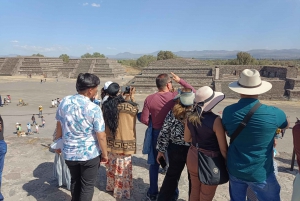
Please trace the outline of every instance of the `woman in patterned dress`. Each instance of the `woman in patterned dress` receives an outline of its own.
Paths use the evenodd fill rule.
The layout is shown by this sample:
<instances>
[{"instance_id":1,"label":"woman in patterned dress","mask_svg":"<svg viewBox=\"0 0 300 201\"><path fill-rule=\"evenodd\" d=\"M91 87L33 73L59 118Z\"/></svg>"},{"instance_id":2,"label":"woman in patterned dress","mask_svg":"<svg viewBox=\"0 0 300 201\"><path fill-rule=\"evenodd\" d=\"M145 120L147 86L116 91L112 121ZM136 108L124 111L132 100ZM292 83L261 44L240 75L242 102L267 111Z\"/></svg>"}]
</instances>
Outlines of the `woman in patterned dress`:
<instances>
[{"instance_id":1,"label":"woman in patterned dress","mask_svg":"<svg viewBox=\"0 0 300 201\"><path fill-rule=\"evenodd\" d=\"M136 115L138 111L137 104L129 101L125 101L123 97L119 94L120 86L116 83L111 83L106 91L109 96L102 106L103 110L103 115L106 126L105 131L107 137L108 159L108 163L106 164L107 172L107 180L106 191L113 191L113 196L118 199L127 198L125 199L130 199L131 193L133 188L132 173L132 166L131 155L136 153Z\"/></svg>"},{"instance_id":2,"label":"woman in patterned dress","mask_svg":"<svg viewBox=\"0 0 300 201\"><path fill-rule=\"evenodd\" d=\"M158 201L177 200L179 192L178 191L178 183L182 172L185 166L186 162L187 155L190 145L191 144L184 141L184 123L186 119L187 114L192 107L195 95L192 91L192 89L184 89L173 99L177 102L172 109L167 115L164 121L162 128L158 137L156 149L158 150L157 162L160 163L159 160L161 157L165 158L166 150L168 155L169 161L169 166L161 188L158 197ZM190 176L189 179L189 194L190 192Z\"/></svg>"}]
</instances>

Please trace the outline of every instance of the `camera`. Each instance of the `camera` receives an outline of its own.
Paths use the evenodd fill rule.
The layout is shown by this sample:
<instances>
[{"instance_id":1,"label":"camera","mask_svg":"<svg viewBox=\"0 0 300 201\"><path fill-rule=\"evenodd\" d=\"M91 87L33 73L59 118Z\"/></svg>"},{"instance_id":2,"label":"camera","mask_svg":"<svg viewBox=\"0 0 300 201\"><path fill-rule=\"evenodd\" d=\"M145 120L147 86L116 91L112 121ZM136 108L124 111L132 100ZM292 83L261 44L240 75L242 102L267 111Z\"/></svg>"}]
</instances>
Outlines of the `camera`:
<instances>
[{"instance_id":1,"label":"camera","mask_svg":"<svg viewBox=\"0 0 300 201\"><path fill-rule=\"evenodd\" d=\"M121 91L122 92L125 94L129 94L130 92L131 87L129 86L122 86Z\"/></svg>"}]
</instances>

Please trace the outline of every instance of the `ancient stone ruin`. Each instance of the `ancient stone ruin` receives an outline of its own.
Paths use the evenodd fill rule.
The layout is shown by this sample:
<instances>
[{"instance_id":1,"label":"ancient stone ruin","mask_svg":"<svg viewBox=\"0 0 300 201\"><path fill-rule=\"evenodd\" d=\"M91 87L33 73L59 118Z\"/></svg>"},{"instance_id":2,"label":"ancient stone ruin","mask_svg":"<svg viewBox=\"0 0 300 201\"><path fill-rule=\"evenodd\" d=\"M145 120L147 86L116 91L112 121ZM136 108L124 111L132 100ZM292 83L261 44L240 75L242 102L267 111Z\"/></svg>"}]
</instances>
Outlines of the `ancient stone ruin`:
<instances>
[{"instance_id":1,"label":"ancient stone ruin","mask_svg":"<svg viewBox=\"0 0 300 201\"><path fill-rule=\"evenodd\" d=\"M261 99L276 100L300 100L300 79L297 78L298 70L296 67L268 66L227 65L219 66L208 66L204 64L199 60L189 59L181 59L173 59L156 61L151 63L148 67L144 68L140 74L136 76L126 84L137 88L136 89L137 93L147 94L152 93L157 91L155 80L158 74L167 73L171 76L169 72L173 72L188 82L196 89L203 86L209 86L214 90L223 92L227 98L239 98L239 95L228 88L229 83L237 80L240 73L245 69L257 69L260 73L262 79L271 82L273 87L270 91L260 96ZM178 84L173 82L174 88L179 88Z\"/></svg>"},{"instance_id":2,"label":"ancient stone ruin","mask_svg":"<svg viewBox=\"0 0 300 201\"><path fill-rule=\"evenodd\" d=\"M116 77L125 75L125 69L117 61L104 58L80 59L70 59L68 63L64 63L62 59L57 58L41 57L12 57L10 58L0 58L0 76L25 75L43 75L46 77L58 77L77 78L78 73L87 73L85 72L93 73L101 77Z\"/></svg>"}]
</instances>

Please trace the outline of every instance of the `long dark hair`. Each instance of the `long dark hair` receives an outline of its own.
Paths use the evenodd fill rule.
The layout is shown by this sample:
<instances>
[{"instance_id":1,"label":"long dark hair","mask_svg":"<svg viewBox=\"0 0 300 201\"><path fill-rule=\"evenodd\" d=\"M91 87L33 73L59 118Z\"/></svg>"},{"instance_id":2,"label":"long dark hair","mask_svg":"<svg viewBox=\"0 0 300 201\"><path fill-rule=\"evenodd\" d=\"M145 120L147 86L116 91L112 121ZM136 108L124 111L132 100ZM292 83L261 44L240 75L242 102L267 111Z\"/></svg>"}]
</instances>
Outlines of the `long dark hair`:
<instances>
[{"instance_id":1,"label":"long dark hair","mask_svg":"<svg viewBox=\"0 0 300 201\"><path fill-rule=\"evenodd\" d=\"M114 97L110 97L104 102L102 107L103 111L103 115L105 123L105 124L109 129L110 130L113 137L115 138L116 131L118 127L119 117L119 112L118 105L121 103L125 102L124 98L120 95Z\"/></svg>"}]
</instances>

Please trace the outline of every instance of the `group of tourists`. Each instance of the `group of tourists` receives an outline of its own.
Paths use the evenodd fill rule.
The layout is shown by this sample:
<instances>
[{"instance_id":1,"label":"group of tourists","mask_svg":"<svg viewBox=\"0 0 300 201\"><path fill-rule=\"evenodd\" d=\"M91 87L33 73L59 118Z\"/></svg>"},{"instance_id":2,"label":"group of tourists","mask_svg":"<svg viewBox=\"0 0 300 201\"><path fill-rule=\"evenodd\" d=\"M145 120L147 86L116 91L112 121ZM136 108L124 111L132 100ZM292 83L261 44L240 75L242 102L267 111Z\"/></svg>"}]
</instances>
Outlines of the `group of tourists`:
<instances>
[{"instance_id":1,"label":"group of tourists","mask_svg":"<svg viewBox=\"0 0 300 201\"><path fill-rule=\"evenodd\" d=\"M60 103L60 98L56 98L56 99L51 100L51 106L49 107L53 108L58 107Z\"/></svg>"},{"instance_id":2,"label":"group of tourists","mask_svg":"<svg viewBox=\"0 0 300 201\"><path fill-rule=\"evenodd\" d=\"M111 192L115 198L120 199L125 198L130 199L133 191L132 166L131 156L136 153L136 121L138 115L140 121L147 126L143 148L143 153L148 155L150 187L147 192L147 200L173 201L178 199L179 195L178 183L183 169L187 164L189 184L189 201L212 201L218 186L229 181L229 192L232 201L246 200L247 192L251 191L257 200L265 200L280 201L280 186L275 176L273 162L273 153L274 139L277 128L284 129L289 128L289 122L284 112L280 109L260 103L258 96L270 90L273 86L268 82L262 81L258 71L253 69L245 69L240 75L239 81L229 83L229 88L240 95L240 100L236 103L225 107L222 118L212 112L213 108L226 97L223 93L214 91L207 85L196 90L184 80L172 73L172 78L165 74L157 75L156 82L158 92L150 95L145 99L142 111L138 114L138 106L134 101L134 88L130 87L129 92L122 94L120 84L113 82L106 82L101 92L101 105L95 104L100 79L95 75L89 73L79 74L76 83L77 94L65 97L61 102L57 110L56 117L57 123L54 138L54 146L56 153L56 163L62 164L56 170L56 175L64 175L64 182L71 191L72 199L85 201L92 200L95 185L100 164L105 165L107 178L106 191ZM159 192L158 182L159 166L164 166L167 160L169 165L162 185ZM174 90L172 81L179 83L183 87L178 90ZM229 147L226 140L226 133L230 140Z\"/></svg>"}]
</instances>

